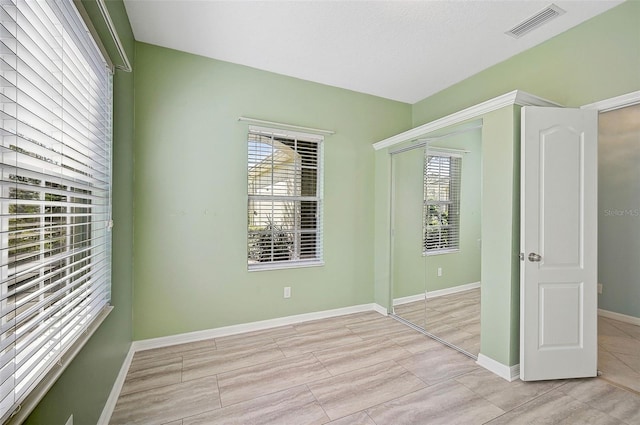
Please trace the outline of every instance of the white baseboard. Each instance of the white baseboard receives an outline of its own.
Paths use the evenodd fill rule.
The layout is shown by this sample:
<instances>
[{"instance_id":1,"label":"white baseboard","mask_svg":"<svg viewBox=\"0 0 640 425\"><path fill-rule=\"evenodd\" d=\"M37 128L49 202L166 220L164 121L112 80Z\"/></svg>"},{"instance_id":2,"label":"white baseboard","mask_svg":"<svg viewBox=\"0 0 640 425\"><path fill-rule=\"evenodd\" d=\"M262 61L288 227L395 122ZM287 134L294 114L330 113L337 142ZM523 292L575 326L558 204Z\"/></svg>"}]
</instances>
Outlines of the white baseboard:
<instances>
[{"instance_id":1,"label":"white baseboard","mask_svg":"<svg viewBox=\"0 0 640 425\"><path fill-rule=\"evenodd\" d=\"M422 293L418 294L404 297L396 298L393 301L393 305L395 306L409 303L414 302L425 300L425 293Z\"/></svg>"},{"instance_id":2,"label":"white baseboard","mask_svg":"<svg viewBox=\"0 0 640 425\"><path fill-rule=\"evenodd\" d=\"M122 365L109 395L97 424L98 425L108 425L124 383L135 352L132 344Z\"/></svg>"},{"instance_id":3,"label":"white baseboard","mask_svg":"<svg viewBox=\"0 0 640 425\"><path fill-rule=\"evenodd\" d=\"M382 315L387 316L389 315L387 308L384 307L376 303L374 303L372 304L373 308L373 311L375 311Z\"/></svg>"},{"instance_id":4,"label":"white baseboard","mask_svg":"<svg viewBox=\"0 0 640 425\"><path fill-rule=\"evenodd\" d=\"M437 290L404 297L396 298L392 301L394 306L423 300L437 297L456 293L478 288L481 286L481 282L475 282L467 284L459 285L454 287Z\"/></svg>"},{"instance_id":5,"label":"white baseboard","mask_svg":"<svg viewBox=\"0 0 640 425\"><path fill-rule=\"evenodd\" d=\"M632 316L622 314L614 312L601 309L598 309L598 315L615 320L635 325L640 326L640 318Z\"/></svg>"},{"instance_id":6,"label":"white baseboard","mask_svg":"<svg viewBox=\"0 0 640 425\"><path fill-rule=\"evenodd\" d=\"M481 286L481 282L474 282L467 284L459 285L454 287L442 289L441 290L429 291L425 294L427 299L456 293L478 288Z\"/></svg>"},{"instance_id":7,"label":"white baseboard","mask_svg":"<svg viewBox=\"0 0 640 425\"><path fill-rule=\"evenodd\" d=\"M520 372L520 368L519 364L512 366L508 366L501 363L491 358L480 353L476 363L481 366L506 380L511 382L519 378Z\"/></svg>"},{"instance_id":8,"label":"white baseboard","mask_svg":"<svg viewBox=\"0 0 640 425\"><path fill-rule=\"evenodd\" d=\"M386 309L378 304L371 303L330 310L308 313L272 319L205 330L149 339L135 341L131 344L135 352L139 351L198 341L266 329L309 321L362 312L371 311L375 311L384 315L388 315Z\"/></svg>"}]
</instances>

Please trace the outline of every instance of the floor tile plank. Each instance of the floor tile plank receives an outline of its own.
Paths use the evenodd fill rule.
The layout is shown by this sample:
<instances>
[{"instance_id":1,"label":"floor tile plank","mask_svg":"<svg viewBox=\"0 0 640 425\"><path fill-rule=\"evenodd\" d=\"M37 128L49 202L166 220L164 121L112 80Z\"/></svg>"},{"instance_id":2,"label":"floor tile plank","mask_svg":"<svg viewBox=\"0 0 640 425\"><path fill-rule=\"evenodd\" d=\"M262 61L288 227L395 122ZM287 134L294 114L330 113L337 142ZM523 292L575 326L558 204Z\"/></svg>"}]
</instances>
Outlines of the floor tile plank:
<instances>
[{"instance_id":1,"label":"floor tile plank","mask_svg":"<svg viewBox=\"0 0 640 425\"><path fill-rule=\"evenodd\" d=\"M203 376L213 375L221 373L283 359L284 355L275 343L269 343L257 347L253 346L248 347L238 346L209 352L183 356L183 381L199 378Z\"/></svg>"},{"instance_id":2,"label":"floor tile plank","mask_svg":"<svg viewBox=\"0 0 640 425\"><path fill-rule=\"evenodd\" d=\"M431 348L442 347L442 344L435 340L413 329L406 327L405 331L397 332L391 335L387 335L386 338L398 345L410 353L415 354L426 351Z\"/></svg>"},{"instance_id":3,"label":"floor tile plank","mask_svg":"<svg viewBox=\"0 0 640 425\"><path fill-rule=\"evenodd\" d=\"M640 397L632 393L609 384L601 379L594 378L592 379L583 379L571 380L559 388L559 391L607 414L623 421L628 424L640 424Z\"/></svg>"},{"instance_id":4,"label":"floor tile plank","mask_svg":"<svg viewBox=\"0 0 640 425\"><path fill-rule=\"evenodd\" d=\"M330 374L311 353L293 358L289 358L265 364L257 365L224 373L218 375L221 401L223 406L226 406L258 397L331 376Z\"/></svg>"},{"instance_id":5,"label":"floor tile plank","mask_svg":"<svg viewBox=\"0 0 640 425\"><path fill-rule=\"evenodd\" d=\"M458 382L477 394L503 410L508 411L513 409L538 397L543 394L563 385L566 381L547 381L525 382L518 379L512 382L509 382L502 378L484 369L479 370L453 378Z\"/></svg>"},{"instance_id":6,"label":"floor tile plank","mask_svg":"<svg viewBox=\"0 0 640 425\"><path fill-rule=\"evenodd\" d=\"M363 341L356 344L351 344L330 349L314 352L316 357L333 376L338 375L353 370L387 361L409 356L412 354L392 342L387 340L372 339Z\"/></svg>"},{"instance_id":7,"label":"floor tile plank","mask_svg":"<svg viewBox=\"0 0 640 425\"><path fill-rule=\"evenodd\" d=\"M311 352L360 342L363 340L344 326L339 328L322 331L301 334L294 336L280 338L276 339L276 343L286 357L292 357Z\"/></svg>"},{"instance_id":8,"label":"floor tile plank","mask_svg":"<svg viewBox=\"0 0 640 425\"><path fill-rule=\"evenodd\" d=\"M220 407L220 400L217 382L217 378L213 376L178 384L170 385L120 396L117 403L110 421L111 425L162 424Z\"/></svg>"},{"instance_id":9,"label":"floor tile plank","mask_svg":"<svg viewBox=\"0 0 640 425\"><path fill-rule=\"evenodd\" d=\"M375 338L379 338L383 336L386 336L401 332L406 329L406 325L404 325L398 321L390 317L380 316L380 317L369 321L347 325L347 328L363 339Z\"/></svg>"},{"instance_id":10,"label":"floor tile plank","mask_svg":"<svg viewBox=\"0 0 640 425\"><path fill-rule=\"evenodd\" d=\"M436 347L409 357L398 360L398 363L430 385L474 371L479 370L479 366L476 365L474 360L448 347L443 346Z\"/></svg>"},{"instance_id":11,"label":"floor tile plank","mask_svg":"<svg viewBox=\"0 0 640 425\"><path fill-rule=\"evenodd\" d=\"M417 390L426 387L423 382L393 361L388 361L308 384L309 388L318 400L331 419L336 419Z\"/></svg>"},{"instance_id":12,"label":"floor tile plank","mask_svg":"<svg viewBox=\"0 0 640 425\"><path fill-rule=\"evenodd\" d=\"M624 423L571 397L565 395L557 389L549 392L487 423L491 425L509 425L516 424L520 425L537 424L560 425L620 425Z\"/></svg>"},{"instance_id":13,"label":"floor tile plank","mask_svg":"<svg viewBox=\"0 0 640 425\"><path fill-rule=\"evenodd\" d=\"M376 425L367 413L363 411L360 411L345 417L329 422L327 425Z\"/></svg>"},{"instance_id":14,"label":"floor tile plank","mask_svg":"<svg viewBox=\"0 0 640 425\"><path fill-rule=\"evenodd\" d=\"M368 409L367 412L377 425L403 425L426 424L434 425L438 424L447 425L480 425L501 415L504 411L457 382L450 381L428 387Z\"/></svg>"},{"instance_id":15,"label":"floor tile plank","mask_svg":"<svg viewBox=\"0 0 640 425\"><path fill-rule=\"evenodd\" d=\"M185 418L182 425L283 425L287 424L304 425L325 424L329 419L315 398L305 385L296 387L271 394L198 415Z\"/></svg>"},{"instance_id":16,"label":"floor tile plank","mask_svg":"<svg viewBox=\"0 0 640 425\"><path fill-rule=\"evenodd\" d=\"M381 317L379 313L372 311L357 313L310 321L293 325L297 332L300 333L315 332L327 330L327 329L344 327L350 324L356 324Z\"/></svg>"},{"instance_id":17,"label":"floor tile plank","mask_svg":"<svg viewBox=\"0 0 640 425\"><path fill-rule=\"evenodd\" d=\"M182 358L178 357L176 358L161 358L153 362L148 360L144 363L144 367L139 366L130 371L127 375L120 394L125 395L135 392L180 383L182 379Z\"/></svg>"}]
</instances>

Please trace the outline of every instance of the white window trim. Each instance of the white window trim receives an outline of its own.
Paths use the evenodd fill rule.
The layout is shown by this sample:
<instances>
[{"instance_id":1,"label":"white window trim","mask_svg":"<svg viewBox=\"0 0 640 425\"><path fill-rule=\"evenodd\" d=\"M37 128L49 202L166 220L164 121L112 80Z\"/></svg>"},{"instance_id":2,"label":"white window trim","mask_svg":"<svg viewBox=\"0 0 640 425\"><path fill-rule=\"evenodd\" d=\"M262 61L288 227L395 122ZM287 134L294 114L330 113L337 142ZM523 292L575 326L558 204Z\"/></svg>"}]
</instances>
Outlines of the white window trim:
<instances>
[{"instance_id":1,"label":"white window trim","mask_svg":"<svg viewBox=\"0 0 640 425\"><path fill-rule=\"evenodd\" d=\"M312 259L308 259L281 261L275 261L260 263L247 263L247 270L250 272L316 267L324 266L324 152L324 135L279 128L274 128L252 125L248 125L248 133L255 133L270 137L270 136L307 141L318 143L317 156L317 163L318 163L316 189L318 223L317 228L317 237L316 247L317 257ZM249 230L247 226L246 232L247 247L249 239ZM247 204L249 206L250 196L247 192ZM292 200L294 200L301 197L291 196ZM305 128L296 126L290 126L293 128ZM248 138L245 136L245 143Z\"/></svg>"},{"instance_id":2,"label":"white window trim","mask_svg":"<svg viewBox=\"0 0 640 425\"><path fill-rule=\"evenodd\" d=\"M427 257L441 255L452 254L457 253L461 251L460 248L455 248L453 249L444 249L436 251L423 251L423 254L422 252L423 257Z\"/></svg>"},{"instance_id":3,"label":"white window trim","mask_svg":"<svg viewBox=\"0 0 640 425\"><path fill-rule=\"evenodd\" d=\"M284 262L286 261L267 263L262 263L252 264L248 266L248 272L256 272L272 270L292 269L303 268L320 267L325 265L324 260L299 260L297 261L292 261Z\"/></svg>"},{"instance_id":4,"label":"white window trim","mask_svg":"<svg viewBox=\"0 0 640 425\"><path fill-rule=\"evenodd\" d=\"M460 152L467 152L445 148L433 147L427 146L424 154L425 162L428 156L434 156L456 158L460 160L459 172L458 203L457 207L458 211L458 220L456 232L457 236L457 243L455 248L445 248L428 250L424 245L425 243L425 239L424 235L427 228L424 224L424 216L423 219L423 246L422 253L423 257L450 254L460 252L461 230L461 219L462 215L461 206L462 177L463 163L463 156ZM423 205L427 205L428 201L423 198ZM451 205L450 201L445 203Z\"/></svg>"}]
</instances>

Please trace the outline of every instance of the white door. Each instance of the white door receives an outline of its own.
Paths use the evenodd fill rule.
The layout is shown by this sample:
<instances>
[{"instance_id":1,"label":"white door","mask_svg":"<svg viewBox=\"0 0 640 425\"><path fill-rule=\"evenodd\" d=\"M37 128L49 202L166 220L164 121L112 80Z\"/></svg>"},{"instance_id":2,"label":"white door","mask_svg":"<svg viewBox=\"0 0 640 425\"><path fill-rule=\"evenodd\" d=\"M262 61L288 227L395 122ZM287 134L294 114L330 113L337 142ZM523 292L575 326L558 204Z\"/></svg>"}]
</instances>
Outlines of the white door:
<instances>
[{"instance_id":1,"label":"white door","mask_svg":"<svg viewBox=\"0 0 640 425\"><path fill-rule=\"evenodd\" d=\"M597 110L587 110L534 107L524 107L522 111L521 163L521 316L520 378L525 381L597 376Z\"/></svg>"}]
</instances>

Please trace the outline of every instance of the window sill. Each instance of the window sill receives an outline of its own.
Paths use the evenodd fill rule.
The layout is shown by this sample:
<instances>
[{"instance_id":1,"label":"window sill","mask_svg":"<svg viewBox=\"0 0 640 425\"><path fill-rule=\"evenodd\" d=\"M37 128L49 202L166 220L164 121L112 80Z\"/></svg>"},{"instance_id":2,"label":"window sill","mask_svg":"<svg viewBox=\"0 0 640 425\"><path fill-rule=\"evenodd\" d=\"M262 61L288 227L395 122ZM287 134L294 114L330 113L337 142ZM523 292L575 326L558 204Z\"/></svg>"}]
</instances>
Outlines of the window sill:
<instances>
[{"instance_id":1,"label":"window sill","mask_svg":"<svg viewBox=\"0 0 640 425\"><path fill-rule=\"evenodd\" d=\"M113 309L113 306L107 305L99 312L94 320L89 324L87 328L69 348L60 359L38 384L22 401L14 415L9 417L3 425L22 424L33 411L62 374L100 326Z\"/></svg>"},{"instance_id":2,"label":"window sill","mask_svg":"<svg viewBox=\"0 0 640 425\"><path fill-rule=\"evenodd\" d=\"M457 249L452 249L442 250L427 252L423 252L423 257L433 256L449 254L457 253L461 252L459 248L455 248Z\"/></svg>"},{"instance_id":3,"label":"window sill","mask_svg":"<svg viewBox=\"0 0 640 425\"><path fill-rule=\"evenodd\" d=\"M272 270L295 269L300 268L315 267L319 267L324 266L324 260L309 260L307 261L284 262L264 263L256 263L248 265L248 271L251 272Z\"/></svg>"}]
</instances>

